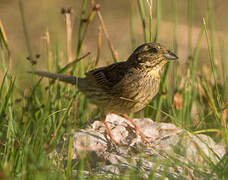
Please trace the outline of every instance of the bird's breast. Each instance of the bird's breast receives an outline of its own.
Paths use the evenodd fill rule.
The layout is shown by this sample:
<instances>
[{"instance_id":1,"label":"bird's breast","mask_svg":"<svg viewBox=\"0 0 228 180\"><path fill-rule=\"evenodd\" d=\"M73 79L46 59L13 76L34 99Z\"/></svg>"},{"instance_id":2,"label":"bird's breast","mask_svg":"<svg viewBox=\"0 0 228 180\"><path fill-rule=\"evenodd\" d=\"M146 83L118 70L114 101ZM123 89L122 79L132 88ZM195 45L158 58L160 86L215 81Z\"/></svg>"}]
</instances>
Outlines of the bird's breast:
<instances>
[{"instance_id":1,"label":"bird's breast","mask_svg":"<svg viewBox=\"0 0 228 180\"><path fill-rule=\"evenodd\" d=\"M122 80L110 89L105 89L95 85L94 83L90 81L86 78L84 79L80 79L78 84L79 90L83 92L87 97L90 101L98 106L106 113L114 113L118 114L129 113L133 113L138 111L144 108L152 99L157 93L159 89L160 81L159 74L155 73L150 73L141 71L139 72L135 72L127 74Z\"/></svg>"},{"instance_id":2,"label":"bird's breast","mask_svg":"<svg viewBox=\"0 0 228 180\"><path fill-rule=\"evenodd\" d=\"M152 75L147 73L140 73L138 76L134 73L134 77L130 77L124 82L122 82L121 93L118 100L114 100L116 101L114 103L118 104L119 110L120 111L127 111L124 113L133 113L138 111L142 109L152 100L154 96L158 93L160 84L160 79L159 75L155 74Z\"/></svg>"}]
</instances>

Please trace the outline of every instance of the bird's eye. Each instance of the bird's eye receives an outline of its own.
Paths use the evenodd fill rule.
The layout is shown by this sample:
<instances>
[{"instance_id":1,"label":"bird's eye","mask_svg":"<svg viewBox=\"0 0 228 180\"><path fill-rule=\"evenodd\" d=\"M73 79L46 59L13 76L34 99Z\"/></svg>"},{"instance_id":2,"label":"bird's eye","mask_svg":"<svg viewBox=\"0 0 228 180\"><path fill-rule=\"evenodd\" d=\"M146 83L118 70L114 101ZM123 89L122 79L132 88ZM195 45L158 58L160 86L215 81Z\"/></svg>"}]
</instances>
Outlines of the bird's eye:
<instances>
[{"instance_id":1,"label":"bird's eye","mask_svg":"<svg viewBox=\"0 0 228 180\"><path fill-rule=\"evenodd\" d=\"M149 51L151 53L157 53L159 51L154 47L152 48L150 48Z\"/></svg>"}]
</instances>

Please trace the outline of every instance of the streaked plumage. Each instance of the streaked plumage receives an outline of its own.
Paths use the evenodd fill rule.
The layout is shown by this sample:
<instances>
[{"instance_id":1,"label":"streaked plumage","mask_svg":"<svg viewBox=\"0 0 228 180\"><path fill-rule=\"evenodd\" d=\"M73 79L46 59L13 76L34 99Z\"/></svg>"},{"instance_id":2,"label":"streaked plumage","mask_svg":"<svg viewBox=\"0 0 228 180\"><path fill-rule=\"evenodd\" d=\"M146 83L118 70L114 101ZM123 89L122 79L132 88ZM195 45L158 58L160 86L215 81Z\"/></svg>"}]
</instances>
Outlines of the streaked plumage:
<instances>
[{"instance_id":1,"label":"streaked plumage","mask_svg":"<svg viewBox=\"0 0 228 180\"><path fill-rule=\"evenodd\" d=\"M133 113L138 111L144 108L152 99L157 93L159 89L160 81L160 71L169 60L174 60L179 58L176 55L163 46L158 43L145 43L137 48L130 56L127 61L115 63L108 66L95 69L87 72L85 78L75 78L77 77L39 71L33 72L36 74L42 76L60 80L69 83L78 85L78 89L85 94L90 101L98 106L101 110L104 117L109 113L124 114ZM113 140L111 136L110 134L111 139Z\"/></svg>"}]
</instances>

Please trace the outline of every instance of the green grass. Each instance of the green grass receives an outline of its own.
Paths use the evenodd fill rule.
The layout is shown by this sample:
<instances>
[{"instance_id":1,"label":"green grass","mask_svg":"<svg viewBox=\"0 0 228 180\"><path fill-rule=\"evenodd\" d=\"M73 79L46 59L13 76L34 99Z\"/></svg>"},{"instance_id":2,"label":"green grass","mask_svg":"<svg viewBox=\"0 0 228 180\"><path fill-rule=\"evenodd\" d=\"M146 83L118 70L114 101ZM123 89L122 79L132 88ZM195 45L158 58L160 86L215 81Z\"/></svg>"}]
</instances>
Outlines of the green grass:
<instances>
[{"instance_id":1,"label":"green grass","mask_svg":"<svg viewBox=\"0 0 228 180\"><path fill-rule=\"evenodd\" d=\"M79 162L76 168L80 172L74 176L71 168L72 136L67 147L68 151L67 164L53 157L49 158L49 153L55 149L60 139L65 133L85 127L87 120L93 118L98 115L97 109L89 105L86 98L78 92L76 87L32 77L31 85L26 92L24 87L16 77L7 63L10 58L10 48L5 37L3 27L0 25L0 55L1 59L0 74L2 74L0 89L0 178L11 179L84 179L83 172L87 160L83 159ZM186 72L189 72L182 76L178 75L177 70L180 64L167 65L162 78L160 92L150 104L145 108L145 116L158 121L171 122L196 134L202 132L210 136L217 142L223 141L228 151L228 139L227 118L224 120L224 110L228 108L228 91L226 65L225 42L221 40L220 47L220 62L223 68L219 69L215 61L215 39L213 5L212 0L208 0L209 5L208 10L202 18L202 25L195 48L192 43L192 25L193 13L192 8L194 1L189 1L188 6L188 54L190 57ZM156 7L154 1L152 8L157 13L156 26L153 26L154 20L150 14L150 10L146 1L138 0L135 10L131 0L130 32L132 47L136 47L136 40L134 26L134 12L141 18L143 34L141 38L146 42L154 40L158 42L163 34L159 34L160 23L162 22L162 7L161 0L157 1ZM51 71L63 72L67 71L72 72L80 76L95 65L90 63L88 58L77 64L72 64L68 66L61 67L60 49L56 43L56 47L52 50L48 49L44 54L52 53L54 58L49 58L48 67ZM82 48L89 24L96 18L93 13L96 13L87 0L83 0L79 26L73 30L78 31L78 39L76 51L76 58L80 57L82 53ZM213 164L211 160L202 153L202 157L208 162L208 166L212 172L216 173L219 179L226 179L228 175L228 153L220 160L218 164ZM199 55L201 48L201 44L203 37L207 40L209 58L208 61L210 65L208 69L210 73L207 77L203 75L198 66ZM171 49L178 53L177 33L178 29L178 24L177 1L173 0L173 19L174 27L173 36L173 41ZM26 26L23 9L23 1L19 1L24 32L29 56L33 57L32 51L29 38L29 31ZM166 167L179 165L183 167L188 166L196 171L200 167L183 164L170 156L167 162L157 162L157 168L161 163L166 164ZM128 171L129 176L115 177L118 179L131 179L135 177L140 178L142 172L132 170ZM183 100L180 109L177 109L173 99L176 93L180 94ZM198 114L197 118L192 116L192 108L198 109ZM173 81L167 81L172 69L173 71ZM151 171L150 179L154 179L156 169ZM210 175L202 174L205 179L210 179ZM91 175L91 179L101 179L104 177L95 177ZM56 160L56 165L52 164L54 159ZM36 65L30 65L34 70ZM182 86L179 86L183 80ZM88 18L87 22L84 18Z\"/></svg>"}]
</instances>

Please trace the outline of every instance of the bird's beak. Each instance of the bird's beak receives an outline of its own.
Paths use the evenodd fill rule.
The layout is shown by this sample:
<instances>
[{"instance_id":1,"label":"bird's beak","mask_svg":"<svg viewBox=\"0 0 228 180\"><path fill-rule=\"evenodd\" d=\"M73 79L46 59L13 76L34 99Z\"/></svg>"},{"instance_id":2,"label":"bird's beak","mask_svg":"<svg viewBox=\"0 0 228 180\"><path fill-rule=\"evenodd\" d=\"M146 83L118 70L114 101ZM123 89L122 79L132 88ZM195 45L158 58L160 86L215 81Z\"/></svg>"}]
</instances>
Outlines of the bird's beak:
<instances>
[{"instance_id":1,"label":"bird's beak","mask_svg":"<svg viewBox=\"0 0 228 180\"><path fill-rule=\"evenodd\" d=\"M166 59L171 60L177 60L178 58L178 56L177 56L172 52L169 50L167 51L169 52L163 55Z\"/></svg>"}]
</instances>

